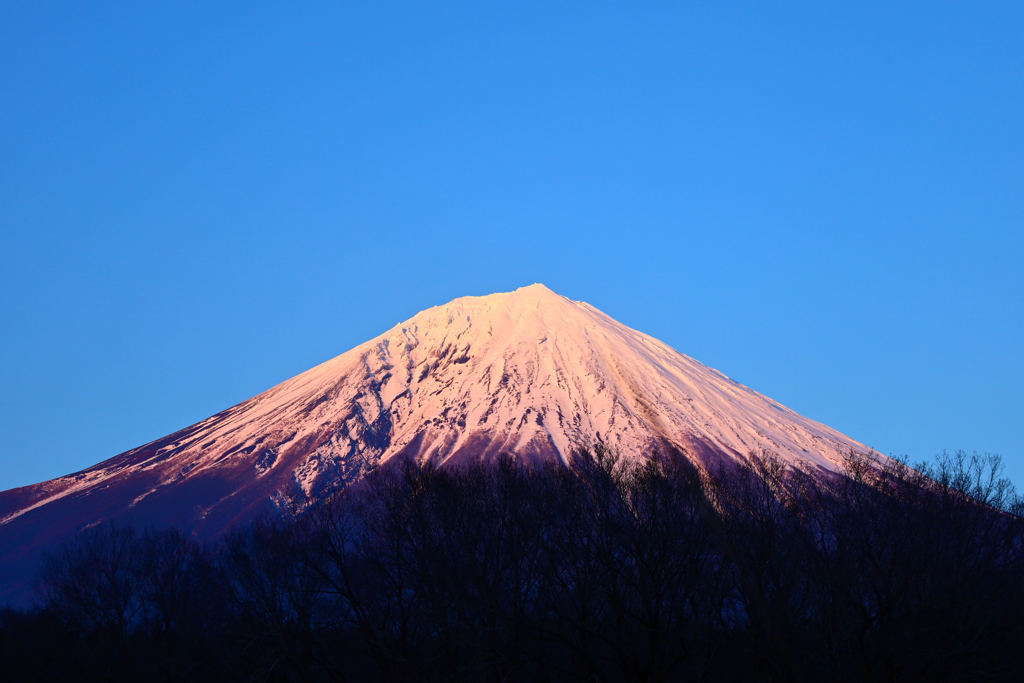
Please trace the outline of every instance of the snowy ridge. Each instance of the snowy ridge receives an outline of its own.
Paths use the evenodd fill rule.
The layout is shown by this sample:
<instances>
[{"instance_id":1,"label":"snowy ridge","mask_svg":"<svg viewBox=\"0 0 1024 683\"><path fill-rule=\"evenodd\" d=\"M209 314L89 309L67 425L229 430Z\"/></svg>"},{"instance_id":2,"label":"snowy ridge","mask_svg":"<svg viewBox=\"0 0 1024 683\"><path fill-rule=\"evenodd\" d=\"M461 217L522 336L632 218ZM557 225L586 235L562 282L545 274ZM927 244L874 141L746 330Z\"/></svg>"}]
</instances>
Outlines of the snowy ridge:
<instances>
[{"instance_id":1,"label":"snowy ridge","mask_svg":"<svg viewBox=\"0 0 1024 683\"><path fill-rule=\"evenodd\" d=\"M654 452L677 451L702 464L767 451L804 470L838 470L846 452L870 450L834 430L798 414L651 337L624 326L586 303L572 301L537 284L508 293L462 298L422 312L380 336L209 419L76 474L0 494L0 529L30 512L38 514L62 501L61 514L78 516L77 525L136 510L143 520L208 528L210 535L269 503L280 509L300 510L321 495L351 483L381 463L397 457L428 459L441 463L493 457L508 451L526 459L566 458L578 444L602 442L628 457L645 457Z\"/></svg>"}]
</instances>

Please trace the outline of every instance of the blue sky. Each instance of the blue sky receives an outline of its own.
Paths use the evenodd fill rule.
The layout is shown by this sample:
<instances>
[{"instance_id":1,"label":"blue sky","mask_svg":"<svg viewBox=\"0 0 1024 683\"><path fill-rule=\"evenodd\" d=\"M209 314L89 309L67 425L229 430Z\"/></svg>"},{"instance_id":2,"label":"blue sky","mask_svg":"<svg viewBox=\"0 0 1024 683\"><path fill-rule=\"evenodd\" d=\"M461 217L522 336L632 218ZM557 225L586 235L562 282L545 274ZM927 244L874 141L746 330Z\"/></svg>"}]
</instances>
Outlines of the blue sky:
<instances>
[{"instance_id":1,"label":"blue sky","mask_svg":"<svg viewBox=\"0 0 1024 683\"><path fill-rule=\"evenodd\" d=\"M1024 4L1007 2L589 3L58 3L35 0L0 7L0 490L69 473L193 423L369 339L424 308L464 295L485 294L537 282L602 310L801 412L880 450L921 460L945 448L1000 452L1018 484L1024 484Z\"/></svg>"}]
</instances>

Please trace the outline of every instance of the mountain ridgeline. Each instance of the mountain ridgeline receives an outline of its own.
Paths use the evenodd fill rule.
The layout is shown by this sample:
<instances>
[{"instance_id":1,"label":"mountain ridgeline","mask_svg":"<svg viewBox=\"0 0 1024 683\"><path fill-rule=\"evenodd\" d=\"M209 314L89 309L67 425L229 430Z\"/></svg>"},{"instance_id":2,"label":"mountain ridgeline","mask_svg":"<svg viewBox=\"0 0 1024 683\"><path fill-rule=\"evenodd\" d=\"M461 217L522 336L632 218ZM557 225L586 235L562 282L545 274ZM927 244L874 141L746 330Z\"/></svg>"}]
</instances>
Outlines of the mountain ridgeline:
<instances>
[{"instance_id":1,"label":"mountain ridgeline","mask_svg":"<svg viewBox=\"0 0 1024 683\"><path fill-rule=\"evenodd\" d=\"M586 303L572 301L538 284L507 293L462 298L422 312L376 338L202 422L71 475L0 493L0 584L25 586L24 567L34 564L40 554L75 531L115 518L141 525L182 528L200 539L213 539L262 512L296 515L386 463L410 460L443 466L491 460L506 452L524 461L565 463L579 446L596 444L633 458L678 455L704 468L727 462L745 462L751 453L768 453L790 466L820 474L838 471L847 453L869 454L866 446L797 413L652 338L619 323Z\"/></svg>"}]
</instances>

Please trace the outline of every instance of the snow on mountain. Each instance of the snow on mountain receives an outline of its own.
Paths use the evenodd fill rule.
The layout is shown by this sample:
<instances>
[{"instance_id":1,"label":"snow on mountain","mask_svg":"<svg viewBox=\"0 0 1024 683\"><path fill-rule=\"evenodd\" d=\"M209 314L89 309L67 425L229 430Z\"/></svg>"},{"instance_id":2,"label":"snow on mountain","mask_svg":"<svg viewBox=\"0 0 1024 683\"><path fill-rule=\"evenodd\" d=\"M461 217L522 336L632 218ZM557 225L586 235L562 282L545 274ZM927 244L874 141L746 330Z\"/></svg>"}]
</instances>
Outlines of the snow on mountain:
<instances>
[{"instance_id":1,"label":"snow on mountain","mask_svg":"<svg viewBox=\"0 0 1024 683\"><path fill-rule=\"evenodd\" d=\"M279 509L301 509L324 493L347 485L390 458L411 457L445 463L492 457L507 451L529 459L565 458L578 444L602 442L630 458L673 449L703 464L767 451L802 469L836 470L849 450L867 453L868 448L828 427L804 417L646 335L622 325L590 305L562 297L539 283L507 293L462 298L424 311L378 337L204 421L75 474L0 494L0 546L33 544L113 516L130 516L140 523L184 525L209 538L271 504Z\"/></svg>"}]
</instances>

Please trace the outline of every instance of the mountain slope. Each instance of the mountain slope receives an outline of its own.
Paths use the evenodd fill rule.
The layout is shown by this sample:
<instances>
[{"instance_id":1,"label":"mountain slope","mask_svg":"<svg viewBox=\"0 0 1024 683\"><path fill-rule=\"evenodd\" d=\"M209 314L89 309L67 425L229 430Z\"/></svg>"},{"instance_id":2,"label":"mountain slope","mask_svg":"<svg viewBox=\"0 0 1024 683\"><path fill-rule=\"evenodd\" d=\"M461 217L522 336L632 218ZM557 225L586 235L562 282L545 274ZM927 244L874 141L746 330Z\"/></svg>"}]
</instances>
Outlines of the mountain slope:
<instances>
[{"instance_id":1,"label":"mountain slope","mask_svg":"<svg viewBox=\"0 0 1024 683\"><path fill-rule=\"evenodd\" d=\"M141 523L187 526L203 537L213 537L264 508L300 510L321 495L355 481L381 463L397 457L429 458L442 463L513 453L531 459L565 458L579 443L602 442L630 458L673 449L702 464L767 451L803 469L837 470L846 451L868 452L862 444L798 414L657 341L619 323L589 305L564 298L539 284L508 293L462 298L422 312L380 336L244 402L185 429L74 474L0 494L0 556L29 551L73 530L111 517L129 516Z\"/></svg>"}]
</instances>

